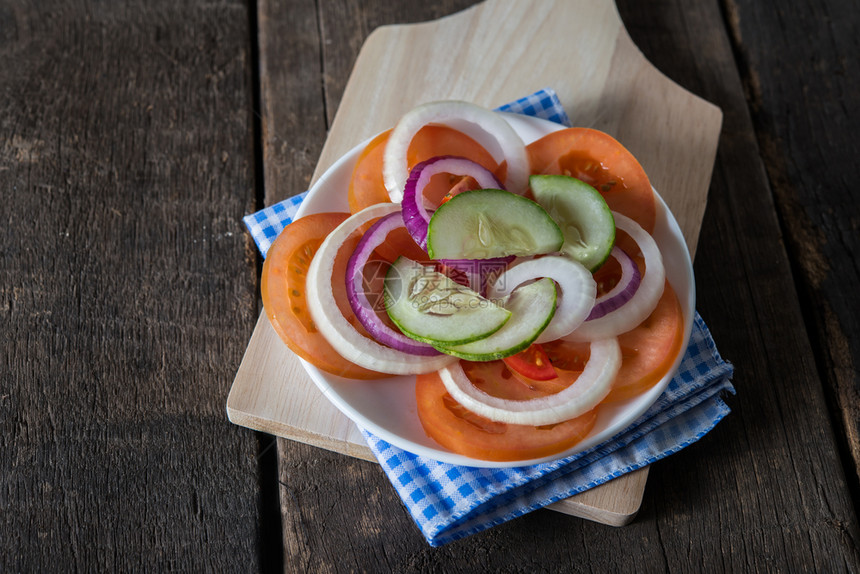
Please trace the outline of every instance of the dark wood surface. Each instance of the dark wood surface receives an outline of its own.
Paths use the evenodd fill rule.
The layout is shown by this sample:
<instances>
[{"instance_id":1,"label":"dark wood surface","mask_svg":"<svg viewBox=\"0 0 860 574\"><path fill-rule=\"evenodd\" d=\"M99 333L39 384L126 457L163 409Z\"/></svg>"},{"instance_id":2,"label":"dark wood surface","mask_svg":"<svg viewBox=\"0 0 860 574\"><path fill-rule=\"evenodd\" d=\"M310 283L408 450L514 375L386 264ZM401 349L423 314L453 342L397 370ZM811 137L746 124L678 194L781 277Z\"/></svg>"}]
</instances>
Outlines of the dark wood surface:
<instances>
[{"instance_id":1,"label":"dark wood surface","mask_svg":"<svg viewBox=\"0 0 860 574\"><path fill-rule=\"evenodd\" d=\"M635 43L658 68L683 87L722 107L724 125L696 261L698 307L736 373L731 415L699 443L653 466L640 515L631 525L618 529L542 510L438 550L427 547L378 466L230 425L223 410L227 393L258 314L259 262L240 217L306 188L361 43L378 25L434 19L469 6L469 1L404 2L295 0L242 2L1 2L0 7L0 275L0 314L3 326L0 386L0 571L98 570L287 571L860 571L860 310L855 293L860 265L860 194L856 191L860 92L860 16L850 1L784 2L777 8L751 0L681 2L618 0L619 11Z\"/></svg>"}]
</instances>

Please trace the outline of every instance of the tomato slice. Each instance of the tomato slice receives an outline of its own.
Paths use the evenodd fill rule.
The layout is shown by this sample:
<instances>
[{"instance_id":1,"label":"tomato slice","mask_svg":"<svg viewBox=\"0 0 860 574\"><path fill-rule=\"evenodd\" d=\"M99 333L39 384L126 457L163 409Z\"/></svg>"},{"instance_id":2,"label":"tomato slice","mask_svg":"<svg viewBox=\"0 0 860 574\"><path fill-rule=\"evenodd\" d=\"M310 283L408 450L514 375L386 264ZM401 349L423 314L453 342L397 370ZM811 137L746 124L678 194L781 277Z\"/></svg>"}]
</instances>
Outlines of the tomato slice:
<instances>
[{"instance_id":1,"label":"tomato slice","mask_svg":"<svg viewBox=\"0 0 860 574\"><path fill-rule=\"evenodd\" d=\"M354 214L369 206L381 203L387 203L391 201L387 191L384 185L382 168L384 149L391 131L387 130L372 139L360 154L354 167L348 188L348 201L350 213Z\"/></svg>"},{"instance_id":2,"label":"tomato slice","mask_svg":"<svg viewBox=\"0 0 860 574\"><path fill-rule=\"evenodd\" d=\"M512 370L530 379L537 380L548 380L557 378L558 376L546 353L543 349L540 344L534 343L524 350L517 354L503 359L506 365Z\"/></svg>"},{"instance_id":3,"label":"tomato slice","mask_svg":"<svg viewBox=\"0 0 860 574\"><path fill-rule=\"evenodd\" d=\"M327 372L349 378L362 379L373 379L390 376L357 366L339 355L316 328L308 310L305 284L307 272L312 258L326 236L350 215L343 213L321 213L306 216L290 223L270 247L263 267L261 283L261 294L265 310L275 330L287 346L301 358ZM351 323L360 327L349 306L344 280L332 282L332 287L338 306ZM334 276L339 277L345 276L347 262L360 238L356 237L344 246L338 254Z\"/></svg>"},{"instance_id":4,"label":"tomato slice","mask_svg":"<svg viewBox=\"0 0 860 574\"><path fill-rule=\"evenodd\" d=\"M413 139L407 153L407 163L410 168L419 163L436 156L449 155L464 157L476 162L493 172L500 181L504 179L505 166L500 166L488 151L466 134L445 126L427 125L420 130ZM360 154L352 174L348 190L349 211L354 214L368 206L391 201L384 185L382 170L384 151L391 129L372 139ZM435 206L460 181L460 177L450 177L445 174L436 174L425 188L424 194Z\"/></svg>"},{"instance_id":5,"label":"tomato slice","mask_svg":"<svg viewBox=\"0 0 860 574\"><path fill-rule=\"evenodd\" d=\"M508 424L494 421L468 411L450 396L436 372L416 377L416 394L419 418L426 433L440 444L454 452L482 460L505 461L538 458L558 453L580 442L593 428L597 415L597 408L577 418L556 424L537 426ZM492 395L515 400L525 400L561 391L561 385L551 388L538 388L526 383L509 369L503 361L493 361L485 363L464 362L462 367L471 380L484 391ZM570 384L572 377L565 382Z\"/></svg>"},{"instance_id":6,"label":"tomato slice","mask_svg":"<svg viewBox=\"0 0 860 574\"><path fill-rule=\"evenodd\" d=\"M667 281L664 292L655 309L649 317L634 329L617 337L622 353L622 364L613 384L613 388L603 402L613 402L627 399L649 389L667 374L683 344L684 322L680 304L674 291ZM555 369L581 370L588 358L588 343L574 343L562 340L542 344Z\"/></svg>"},{"instance_id":7,"label":"tomato slice","mask_svg":"<svg viewBox=\"0 0 860 574\"><path fill-rule=\"evenodd\" d=\"M653 233L656 220L656 202L650 182L644 170L634 156L616 140L604 132L587 128L568 128L548 134L527 146L532 174L559 174L570 175L588 183L600 191L610 208L636 220L648 233Z\"/></svg>"},{"instance_id":8,"label":"tomato slice","mask_svg":"<svg viewBox=\"0 0 860 574\"><path fill-rule=\"evenodd\" d=\"M552 365L558 370L580 372L583 370L590 356L590 343L586 342L572 342L559 339L559 340L543 343L543 347Z\"/></svg>"},{"instance_id":9,"label":"tomato slice","mask_svg":"<svg viewBox=\"0 0 860 574\"><path fill-rule=\"evenodd\" d=\"M416 243L405 227L400 227L391 231L386 238L386 240L375 249L374 255L388 263L392 263L400 256L406 257L414 261L418 261L422 262L429 261L429 257L425 251Z\"/></svg>"},{"instance_id":10,"label":"tomato slice","mask_svg":"<svg viewBox=\"0 0 860 574\"><path fill-rule=\"evenodd\" d=\"M622 353L622 364L610 394L603 400L606 402L624 400L641 393L652 387L667 374L683 345L684 321L681 307L676 294L667 281L663 295L651 315L636 328L618 337Z\"/></svg>"}]
</instances>

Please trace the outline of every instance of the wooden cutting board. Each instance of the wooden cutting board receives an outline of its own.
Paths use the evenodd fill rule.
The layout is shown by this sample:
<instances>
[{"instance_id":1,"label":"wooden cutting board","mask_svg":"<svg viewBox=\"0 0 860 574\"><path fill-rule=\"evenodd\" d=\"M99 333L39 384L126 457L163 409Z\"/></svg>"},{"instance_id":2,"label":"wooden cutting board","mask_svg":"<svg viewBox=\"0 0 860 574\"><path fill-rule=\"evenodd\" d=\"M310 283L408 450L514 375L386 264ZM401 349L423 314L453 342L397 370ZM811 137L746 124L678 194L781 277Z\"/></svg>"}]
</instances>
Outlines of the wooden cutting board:
<instances>
[{"instance_id":1,"label":"wooden cutting board","mask_svg":"<svg viewBox=\"0 0 860 574\"><path fill-rule=\"evenodd\" d=\"M656 70L633 45L611 0L489 0L464 11L438 20L419 24L388 26L377 29L368 38L357 59L313 177L314 181L338 158L364 139L392 126L402 114L421 102L443 99L461 99L492 108L549 86L556 91L575 125L598 128L613 135L637 156L678 221L692 254L695 250L717 147L722 111L683 89ZM229 419L236 424L365 459L375 460L357 428L320 393L262 313L254 331L226 402ZM551 506L555 510L613 525L627 524L634 517L642 501L647 475L647 467Z\"/></svg>"}]
</instances>

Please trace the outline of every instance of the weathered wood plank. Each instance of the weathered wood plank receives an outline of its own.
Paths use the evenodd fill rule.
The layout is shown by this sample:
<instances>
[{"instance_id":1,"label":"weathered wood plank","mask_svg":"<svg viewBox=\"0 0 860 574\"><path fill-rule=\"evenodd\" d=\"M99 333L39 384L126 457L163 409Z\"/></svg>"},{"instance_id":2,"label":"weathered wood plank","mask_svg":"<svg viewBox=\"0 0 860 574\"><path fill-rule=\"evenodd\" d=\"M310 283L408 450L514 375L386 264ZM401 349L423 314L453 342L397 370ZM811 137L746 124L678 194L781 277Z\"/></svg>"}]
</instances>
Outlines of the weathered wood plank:
<instances>
[{"instance_id":1,"label":"weathered wood plank","mask_svg":"<svg viewBox=\"0 0 860 574\"><path fill-rule=\"evenodd\" d=\"M0 198L3 226L0 241L0 320L3 324L0 354L0 571L128 571L132 570L237 571L258 566L257 448L255 435L228 424L222 405L256 316L254 255L239 218L254 206L248 13L243 3L103 2L0 3Z\"/></svg>"},{"instance_id":2,"label":"weathered wood plank","mask_svg":"<svg viewBox=\"0 0 860 574\"><path fill-rule=\"evenodd\" d=\"M650 493L664 510L657 517L667 561L671 569L717 556L714 570L758 570L767 569L837 571L860 568L857 519L842 470L813 353L802 318L765 168L771 159L760 151L726 29L716 25L722 17L715 2L686 3L667 2L646 8L631 2L625 12L633 37L644 53L672 78L720 106L724 113L724 127L696 262L699 309L708 322L723 354L735 363L738 395L730 401L735 411L715 436L706 437L707 459L691 461L686 452L653 466ZM778 25L778 18L762 18L758 26ZM632 22L650 23L641 29ZM654 33L654 29L681 33Z\"/></svg>"},{"instance_id":3,"label":"weathered wood plank","mask_svg":"<svg viewBox=\"0 0 860 574\"><path fill-rule=\"evenodd\" d=\"M853 485L855 510L860 509L860 319L860 307L855 287L860 281L860 200L855 183L860 177L860 144L855 136L860 130L860 119L856 112L860 96L860 14L855 3L835 0L799 5L793 10L779 9L777 18L760 3L736 0L727 3L730 28L739 57L757 136L792 261L796 264L797 281L816 352L817 366L826 383L840 437L844 437L846 471Z\"/></svg>"},{"instance_id":4,"label":"weathered wood plank","mask_svg":"<svg viewBox=\"0 0 860 574\"><path fill-rule=\"evenodd\" d=\"M324 141L319 134L324 134L328 126L323 96L323 79L320 69L321 49L316 4L312 1L297 1L288 3L260 2L258 9L259 72L265 203L269 205L307 190Z\"/></svg>"}]
</instances>

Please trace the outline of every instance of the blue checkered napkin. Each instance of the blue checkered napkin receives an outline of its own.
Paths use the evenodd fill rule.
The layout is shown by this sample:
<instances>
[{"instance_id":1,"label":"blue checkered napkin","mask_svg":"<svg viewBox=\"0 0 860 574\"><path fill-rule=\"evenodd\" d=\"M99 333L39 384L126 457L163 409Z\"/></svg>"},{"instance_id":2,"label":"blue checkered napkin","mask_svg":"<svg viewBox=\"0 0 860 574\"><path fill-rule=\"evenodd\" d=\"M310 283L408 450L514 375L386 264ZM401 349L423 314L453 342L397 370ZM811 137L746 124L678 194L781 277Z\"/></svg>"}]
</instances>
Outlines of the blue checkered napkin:
<instances>
[{"instance_id":1,"label":"blue checkered napkin","mask_svg":"<svg viewBox=\"0 0 860 574\"><path fill-rule=\"evenodd\" d=\"M365 431L365 438L424 536L433 547L462 538L604 483L612 479L652 463L693 443L710 431L730 410L719 396L725 392L735 393L730 381L733 367L721 359L704 321L697 314L689 345L679 370L657 402L632 425L608 441L585 452L549 463L508 469L477 468L453 465L421 457L397 448Z\"/></svg>"},{"instance_id":2,"label":"blue checkered napkin","mask_svg":"<svg viewBox=\"0 0 860 574\"><path fill-rule=\"evenodd\" d=\"M510 469L486 469L458 466L423 458L395 447L364 430L366 440L428 542L434 547L467 536L591 488L674 453L702 437L730 411L719 394L734 391L731 384L732 366L721 359L702 319L697 314L690 343L678 372L658 401L637 421L616 437L583 453L550 463ZM243 218L263 257L279 232L293 219L306 192ZM503 106L498 110L533 115L568 125L569 120L555 93L547 89Z\"/></svg>"},{"instance_id":3,"label":"blue checkered napkin","mask_svg":"<svg viewBox=\"0 0 860 574\"><path fill-rule=\"evenodd\" d=\"M279 233L291 222L307 192L303 192L243 218L245 224L264 258L270 246ZM497 110L528 115L556 122L568 126L572 125L555 92L548 87L525 97L497 108Z\"/></svg>"},{"instance_id":4,"label":"blue checkered napkin","mask_svg":"<svg viewBox=\"0 0 860 574\"><path fill-rule=\"evenodd\" d=\"M538 92L501 106L496 111L516 113L543 118L568 127L573 126L565 110L562 106L555 91L549 88L544 88Z\"/></svg>"},{"instance_id":5,"label":"blue checkered napkin","mask_svg":"<svg viewBox=\"0 0 860 574\"><path fill-rule=\"evenodd\" d=\"M245 216L243 220L264 258L269 248L275 239L294 218L301 204L309 192L305 191L259 211Z\"/></svg>"}]
</instances>

